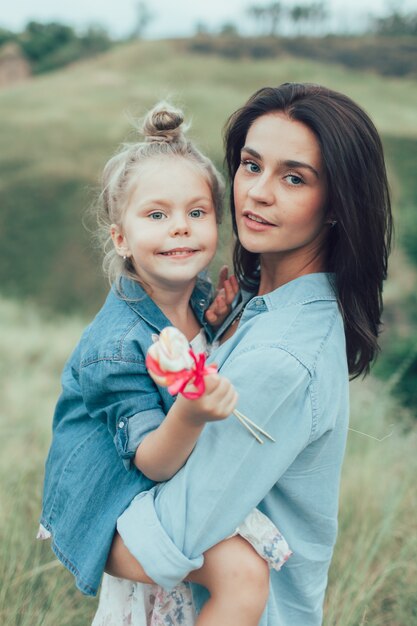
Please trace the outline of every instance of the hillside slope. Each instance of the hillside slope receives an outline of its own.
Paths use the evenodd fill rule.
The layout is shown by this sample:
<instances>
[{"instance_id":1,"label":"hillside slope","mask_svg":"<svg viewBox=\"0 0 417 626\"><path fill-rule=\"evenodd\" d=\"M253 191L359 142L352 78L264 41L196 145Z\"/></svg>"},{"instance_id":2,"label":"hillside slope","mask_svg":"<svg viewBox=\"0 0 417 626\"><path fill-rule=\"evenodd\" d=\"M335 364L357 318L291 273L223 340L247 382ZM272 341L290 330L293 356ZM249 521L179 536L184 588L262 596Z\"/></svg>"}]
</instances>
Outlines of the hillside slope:
<instances>
[{"instance_id":1,"label":"hillside slope","mask_svg":"<svg viewBox=\"0 0 417 626\"><path fill-rule=\"evenodd\" d=\"M130 133L130 117L140 115L158 99L170 96L183 105L193 121L192 134L220 166L222 159L221 129L227 116L257 88L286 81L309 81L322 83L349 94L367 109L386 138L390 158L390 137L395 139L392 149L395 159L390 168L395 192L398 197L405 182L398 159L403 141L407 142L406 153L417 152L417 84L409 80L389 79L368 73L354 72L341 67L285 57L271 60L229 60L195 54L184 54L175 42L155 41L124 45L96 59L74 65L56 73L47 74L0 92L0 242L5 261L0 268L0 282L3 293L30 297L52 309L92 312L103 297L106 286L100 270L99 253L91 249L90 235L82 224L83 217L95 194L96 183L106 159ZM227 257L225 246L230 240L225 228L220 261Z\"/></svg>"}]
</instances>

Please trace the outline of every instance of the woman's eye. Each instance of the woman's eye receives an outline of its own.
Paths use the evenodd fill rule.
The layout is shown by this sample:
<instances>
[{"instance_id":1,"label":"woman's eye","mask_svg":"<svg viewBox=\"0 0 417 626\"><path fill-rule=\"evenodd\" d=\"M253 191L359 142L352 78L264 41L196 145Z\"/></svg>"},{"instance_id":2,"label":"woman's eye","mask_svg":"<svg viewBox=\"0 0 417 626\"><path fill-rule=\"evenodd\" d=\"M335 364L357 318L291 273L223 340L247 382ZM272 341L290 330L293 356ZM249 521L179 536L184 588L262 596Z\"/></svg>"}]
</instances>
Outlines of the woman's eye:
<instances>
[{"instance_id":1,"label":"woman's eye","mask_svg":"<svg viewBox=\"0 0 417 626\"><path fill-rule=\"evenodd\" d=\"M154 211L153 213L149 214L149 217L153 220L161 220L165 218L166 217L164 213L160 211Z\"/></svg>"},{"instance_id":2,"label":"woman's eye","mask_svg":"<svg viewBox=\"0 0 417 626\"><path fill-rule=\"evenodd\" d=\"M193 218L199 218L203 216L204 215L204 211L201 209L194 209L188 214Z\"/></svg>"},{"instance_id":3,"label":"woman's eye","mask_svg":"<svg viewBox=\"0 0 417 626\"><path fill-rule=\"evenodd\" d=\"M285 179L290 185L294 186L298 186L304 183L304 180L300 177L296 175L291 174L286 176L285 175Z\"/></svg>"},{"instance_id":4,"label":"woman's eye","mask_svg":"<svg viewBox=\"0 0 417 626\"><path fill-rule=\"evenodd\" d=\"M245 170L251 173L257 173L260 171L260 167L254 162L249 160L243 159L242 158L241 163L241 164Z\"/></svg>"}]
</instances>

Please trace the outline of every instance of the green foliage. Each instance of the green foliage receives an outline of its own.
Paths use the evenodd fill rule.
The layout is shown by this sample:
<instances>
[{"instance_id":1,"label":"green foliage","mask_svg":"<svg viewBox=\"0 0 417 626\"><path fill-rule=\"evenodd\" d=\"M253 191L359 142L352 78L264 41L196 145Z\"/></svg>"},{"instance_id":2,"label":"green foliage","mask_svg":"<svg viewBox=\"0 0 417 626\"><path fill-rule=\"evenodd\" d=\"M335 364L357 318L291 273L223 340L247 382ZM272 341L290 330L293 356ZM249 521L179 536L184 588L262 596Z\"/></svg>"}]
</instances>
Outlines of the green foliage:
<instances>
[{"instance_id":1,"label":"green foliage","mask_svg":"<svg viewBox=\"0 0 417 626\"><path fill-rule=\"evenodd\" d=\"M18 34L0 29L0 46L7 41L14 41L18 43L31 66L32 70L35 74L49 71L68 64L79 59L95 55L108 49L113 43L105 30L97 27L90 27L84 34L79 34L70 26L58 22L43 23L32 21L27 24L24 31Z\"/></svg>"},{"instance_id":2,"label":"green foliage","mask_svg":"<svg viewBox=\"0 0 417 626\"><path fill-rule=\"evenodd\" d=\"M15 41L16 36L13 32L6 29L0 27L0 47L4 45L6 43L10 41Z\"/></svg>"},{"instance_id":3,"label":"green foliage","mask_svg":"<svg viewBox=\"0 0 417 626\"><path fill-rule=\"evenodd\" d=\"M374 372L385 380L396 397L417 416L417 295L414 288L409 294L402 297L401 302L390 303L385 310L385 331L383 335L383 350L375 366ZM413 266L417 268L417 179L415 174L417 167L417 139L388 136L384 138L385 151L391 171L391 183L395 208L396 242L406 253Z\"/></svg>"},{"instance_id":4,"label":"green foliage","mask_svg":"<svg viewBox=\"0 0 417 626\"><path fill-rule=\"evenodd\" d=\"M28 59L36 66L41 60L53 53L58 49L71 43L77 38L74 31L71 27L54 22L46 24L33 21L28 23L25 30L19 39L23 50Z\"/></svg>"},{"instance_id":5,"label":"green foliage","mask_svg":"<svg viewBox=\"0 0 417 626\"><path fill-rule=\"evenodd\" d=\"M374 71L382 75L393 76L417 76L417 40L411 37L363 36L348 37L340 36L312 37L241 37L232 33L216 35L202 33L189 40L187 46L190 51L205 54L215 54L230 58L279 58L289 54L302 58L308 58L331 64L339 63L349 68Z\"/></svg>"},{"instance_id":6,"label":"green foliage","mask_svg":"<svg viewBox=\"0 0 417 626\"><path fill-rule=\"evenodd\" d=\"M271 37L269 38L265 37L259 38L241 37L236 33L230 31L226 31L214 36L207 33L201 33L190 39L187 43L187 48L192 52L203 54L215 54L224 57L237 59L248 58L259 59L276 57L284 53L285 48L278 39Z\"/></svg>"},{"instance_id":7,"label":"green foliage","mask_svg":"<svg viewBox=\"0 0 417 626\"><path fill-rule=\"evenodd\" d=\"M385 17L376 19L374 23L374 28L375 32L384 36L392 36L396 37L401 36L408 36L417 37L417 12L401 12L395 9L392 13Z\"/></svg>"},{"instance_id":8,"label":"green foliage","mask_svg":"<svg viewBox=\"0 0 417 626\"><path fill-rule=\"evenodd\" d=\"M416 175L417 167L417 138L400 138L393 136L388 136L383 139L387 157L393 168L392 183L395 203L398 211L396 229L397 239L406 251L413 263L417 266L417 179Z\"/></svg>"},{"instance_id":9,"label":"green foliage","mask_svg":"<svg viewBox=\"0 0 417 626\"><path fill-rule=\"evenodd\" d=\"M328 63L339 63L347 67L374 71L382 75L391 76L398 76L417 75L417 41L411 38L373 37L367 36L355 37L327 36L323 38L291 38L286 41L285 48L290 54L312 58Z\"/></svg>"}]
</instances>

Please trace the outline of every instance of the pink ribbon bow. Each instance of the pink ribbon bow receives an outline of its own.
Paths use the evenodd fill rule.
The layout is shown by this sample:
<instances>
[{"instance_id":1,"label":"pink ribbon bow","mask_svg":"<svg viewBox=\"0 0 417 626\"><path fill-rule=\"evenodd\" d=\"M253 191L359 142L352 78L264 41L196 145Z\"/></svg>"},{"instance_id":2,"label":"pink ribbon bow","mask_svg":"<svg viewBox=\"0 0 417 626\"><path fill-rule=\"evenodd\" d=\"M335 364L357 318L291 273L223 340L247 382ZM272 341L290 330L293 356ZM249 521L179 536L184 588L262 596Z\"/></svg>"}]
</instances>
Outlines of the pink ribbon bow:
<instances>
[{"instance_id":1,"label":"pink ribbon bow","mask_svg":"<svg viewBox=\"0 0 417 626\"><path fill-rule=\"evenodd\" d=\"M204 377L209 374L217 373L217 366L213 364L206 366L206 355L203 353L196 355L190 347L189 353L194 362L192 367L175 372L162 369L157 361L148 353L146 357L146 365L150 373L154 373L159 377L164 377L166 381L168 391L172 396L181 393L186 399L197 399L205 392L205 384ZM195 391L185 391L185 389L190 383L195 387Z\"/></svg>"}]
</instances>

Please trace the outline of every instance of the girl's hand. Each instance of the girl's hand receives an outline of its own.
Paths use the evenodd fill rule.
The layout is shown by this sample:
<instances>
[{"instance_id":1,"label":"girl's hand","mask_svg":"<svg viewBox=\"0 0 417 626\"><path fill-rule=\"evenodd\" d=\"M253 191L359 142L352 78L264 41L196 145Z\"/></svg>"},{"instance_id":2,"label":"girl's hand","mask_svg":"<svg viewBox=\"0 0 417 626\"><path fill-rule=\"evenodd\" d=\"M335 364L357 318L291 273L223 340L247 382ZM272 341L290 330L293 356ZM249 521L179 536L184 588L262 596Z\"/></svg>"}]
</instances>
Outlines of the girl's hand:
<instances>
[{"instance_id":1,"label":"girl's hand","mask_svg":"<svg viewBox=\"0 0 417 626\"><path fill-rule=\"evenodd\" d=\"M232 303L239 290L239 286L236 277L233 275L229 277L228 274L228 266L223 266L220 271L215 298L207 310L206 309L205 317L208 323L215 327L220 326L230 312Z\"/></svg>"},{"instance_id":2,"label":"girl's hand","mask_svg":"<svg viewBox=\"0 0 417 626\"><path fill-rule=\"evenodd\" d=\"M192 424L201 427L205 422L222 420L230 416L236 406L238 397L237 393L229 380L217 374L211 374L205 377L205 392L197 399L190 400L179 394L175 402L180 420L185 420L188 424Z\"/></svg>"}]
</instances>

